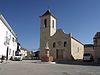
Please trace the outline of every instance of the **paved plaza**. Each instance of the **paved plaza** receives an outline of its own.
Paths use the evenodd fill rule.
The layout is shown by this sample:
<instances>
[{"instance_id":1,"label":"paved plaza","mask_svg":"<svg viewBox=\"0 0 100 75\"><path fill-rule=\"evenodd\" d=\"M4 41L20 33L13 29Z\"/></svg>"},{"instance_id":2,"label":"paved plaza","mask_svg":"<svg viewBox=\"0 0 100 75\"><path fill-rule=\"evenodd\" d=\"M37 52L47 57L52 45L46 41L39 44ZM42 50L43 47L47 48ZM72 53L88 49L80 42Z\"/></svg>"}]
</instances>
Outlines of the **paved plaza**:
<instances>
[{"instance_id":1,"label":"paved plaza","mask_svg":"<svg viewBox=\"0 0 100 75\"><path fill-rule=\"evenodd\" d=\"M81 65L64 64L52 64L42 63L39 61L40 62L34 61L8 61L10 62L0 64L0 75L100 75L100 66L95 66Z\"/></svg>"}]
</instances>

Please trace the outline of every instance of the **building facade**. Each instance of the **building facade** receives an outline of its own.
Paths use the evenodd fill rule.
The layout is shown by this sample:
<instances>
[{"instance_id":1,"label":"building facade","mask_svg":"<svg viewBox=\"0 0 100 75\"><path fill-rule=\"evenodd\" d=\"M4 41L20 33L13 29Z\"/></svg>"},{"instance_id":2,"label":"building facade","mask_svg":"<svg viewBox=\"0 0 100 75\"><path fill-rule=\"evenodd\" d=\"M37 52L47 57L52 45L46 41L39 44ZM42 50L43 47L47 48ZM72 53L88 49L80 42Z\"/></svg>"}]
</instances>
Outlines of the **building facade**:
<instances>
[{"instance_id":1,"label":"building facade","mask_svg":"<svg viewBox=\"0 0 100 75\"><path fill-rule=\"evenodd\" d=\"M84 47L84 53L88 53L92 55L94 60L94 62L99 63L100 63L100 32L97 32L93 38L93 44L85 44Z\"/></svg>"},{"instance_id":2,"label":"building facade","mask_svg":"<svg viewBox=\"0 0 100 75\"><path fill-rule=\"evenodd\" d=\"M23 58L27 57L28 53L27 55L28 51L28 50L24 48L20 48L20 52L21 52Z\"/></svg>"},{"instance_id":3,"label":"building facade","mask_svg":"<svg viewBox=\"0 0 100 75\"><path fill-rule=\"evenodd\" d=\"M48 45L50 49L50 55L53 56L54 61L55 60L76 60L83 59L84 49L84 45L79 41L73 37L71 36L73 35L65 33L62 29L56 29L56 17L49 11L51 10L47 10L41 17L40 15L40 58L42 58L45 54L45 48L47 41L48 43Z\"/></svg>"},{"instance_id":4,"label":"building facade","mask_svg":"<svg viewBox=\"0 0 100 75\"><path fill-rule=\"evenodd\" d=\"M94 37L93 39L94 43L94 47L95 57L95 61L100 63L100 32L97 32Z\"/></svg>"},{"instance_id":5,"label":"building facade","mask_svg":"<svg viewBox=\"0 0 100 75\"><path fill-rule=\"evenodd\" d=\"M87 53L92 55L94 60L95 58L94 45L92 44L85 44L84 47L84 54Z\"/></svg>"},{"instance_id":6,"label":"building facade","mask_svg":"<svg viewBox=\"0 0 100 75\"><path fill-rule=\"evenodd\" d=\"M3 56L4 56L8 59L9 59L13 56L15 55L15 51L17 50L17 36L16 35L10 26L2 15L0 15L0 36L1 34L0 39L0 57Z\"/></svg>"}]
</instances>

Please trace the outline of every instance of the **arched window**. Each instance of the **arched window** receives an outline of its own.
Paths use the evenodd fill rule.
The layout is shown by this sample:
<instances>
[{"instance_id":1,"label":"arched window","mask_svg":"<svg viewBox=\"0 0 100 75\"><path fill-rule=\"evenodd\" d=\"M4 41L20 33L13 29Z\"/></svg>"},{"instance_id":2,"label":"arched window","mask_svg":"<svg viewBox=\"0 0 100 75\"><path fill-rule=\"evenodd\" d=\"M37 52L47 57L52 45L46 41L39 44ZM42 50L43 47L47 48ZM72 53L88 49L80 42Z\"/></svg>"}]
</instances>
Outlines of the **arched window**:
<instances>
[{"instance_id":1,"label":"arched window","mask_svg":"<svg viewBox=\"0 0 100 75\"><path fill-rule=\"evenodd\" d=\"M67 43L68 42L64 41L64 47L66 47Z\"/></svg>"},{"instance_id":2,"label":"arched window","mask_svg":"<svg viewBox=\"0 0 100 75\"><path fill-rule=\"evenodd\" d=\"M54 41L53 46L54 49L56 47L56 43Z\"/></svg>"},{"instance_id":3,"label":"arched window","mask_svg":"<svg viewBox=\"0 0 100 75\"><path fill-rule=\"evenodd\" d=\"M47 19L44 19L44 23L46 29L47 26Z\"/></svg>"}]
</instances>

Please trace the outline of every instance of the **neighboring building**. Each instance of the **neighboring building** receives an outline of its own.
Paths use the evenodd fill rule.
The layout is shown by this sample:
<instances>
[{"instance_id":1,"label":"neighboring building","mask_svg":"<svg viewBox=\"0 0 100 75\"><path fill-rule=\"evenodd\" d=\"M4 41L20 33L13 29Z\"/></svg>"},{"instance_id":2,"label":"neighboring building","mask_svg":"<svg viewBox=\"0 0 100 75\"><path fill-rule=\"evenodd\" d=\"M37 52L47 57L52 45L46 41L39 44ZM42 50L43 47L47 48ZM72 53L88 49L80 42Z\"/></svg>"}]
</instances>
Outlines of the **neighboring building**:
<instances>
[{"instance_id":1,"label":"neighboring building","mask_svg":"<svg viewBox=\"0 0 100 75\"><path fill-rule=\"evenodd\" d=\"M7 59L9 59L13 56L15 55L15 51L17 50L17 36L16 35L10 26L2 15L0 15L0 56L3 56L1 55L6 56Z\"/></svg>"},{"instance_id":2,"label":"neighboring building","mask_svg":"<svg viewBox=\"0 0 100 75\"><path fill-rule=\"evenodd\" d=\"M17 51L20 52L20 50L21 46L19 42L17 42Z\"/></svg>"},{"instance_id":3,"label":"neighboring building","mask_svg":"<svg viewBox=\"0 0 100 75\"><path fill-rule=\"evenodd\" d=\"M95 55L95 60L96 62L100 62L100 32L97 32L94 37L93 39L94 43L94 47Z\"/></svg>"},{"instance_id":4,"label":"neighboring building","mask_svg":"<svg viewBox=\"0 0 100 75\"><path fill-rule=\"evenodd\" d=\"M85 44L84 47L84 53L87 53L92 55L94 60L95 58L94 45L92 44Z\"/></svg>"},{"instance_id":5,"label":"neighboring building","mask_svg":"<svg viewBox=\"0 0 100 75\"><path fill-rule=\"evenodd\" d=\"M23 57L23 58L27 57L28 53L28 50L24 48L20 48L20 51Z\"/></svg>"},{"instance_id":6,"label":"neighboring building","mask_svg":"<svg viewBox=\"0 0 100 75\"><path fill-rule=\"evenodd\" d=\"M39 59L39 57L40 51L36 51L34 52L34 56L35 58L33 59Z\"/></svg>"},{"instance_id":7,"label":"neighboring building","mask_svg":"<svg viewBox=\"0 0 100 75\"><path fill-rule=\"evenodd\" d=\"M72 36L71 34L67 34L61 29L57 29L56 31L56 17L49 11L51 10L47 10L41 17L40 15L40 57L41 59L44 55L45 57L45 48L47 41L48 43L48 45L50 49L50 55L53 56L54 60L74 60L83 59L84 50L84 46L81 42L77 40L73 37Z\"/></svg>"}]
</instances>

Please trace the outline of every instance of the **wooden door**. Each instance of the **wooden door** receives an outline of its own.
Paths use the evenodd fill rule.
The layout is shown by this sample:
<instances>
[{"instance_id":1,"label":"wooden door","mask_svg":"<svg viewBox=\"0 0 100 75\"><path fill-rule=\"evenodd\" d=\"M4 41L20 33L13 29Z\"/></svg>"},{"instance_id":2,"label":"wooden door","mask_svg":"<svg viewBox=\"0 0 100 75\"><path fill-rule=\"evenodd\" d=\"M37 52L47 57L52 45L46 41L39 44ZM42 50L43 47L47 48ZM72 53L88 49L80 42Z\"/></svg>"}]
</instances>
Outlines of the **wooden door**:
<instances>
[{"instance_id":1,"label":"wooden door","mask_svg":"<svg viewBox=\"0 0 100 75\"><path fill-rule=\"evenodd\" d=\"M63 60L63 50L61 50L57 49L56 52L56 59L61 60Z\"/></svg>"}]
</instances>

